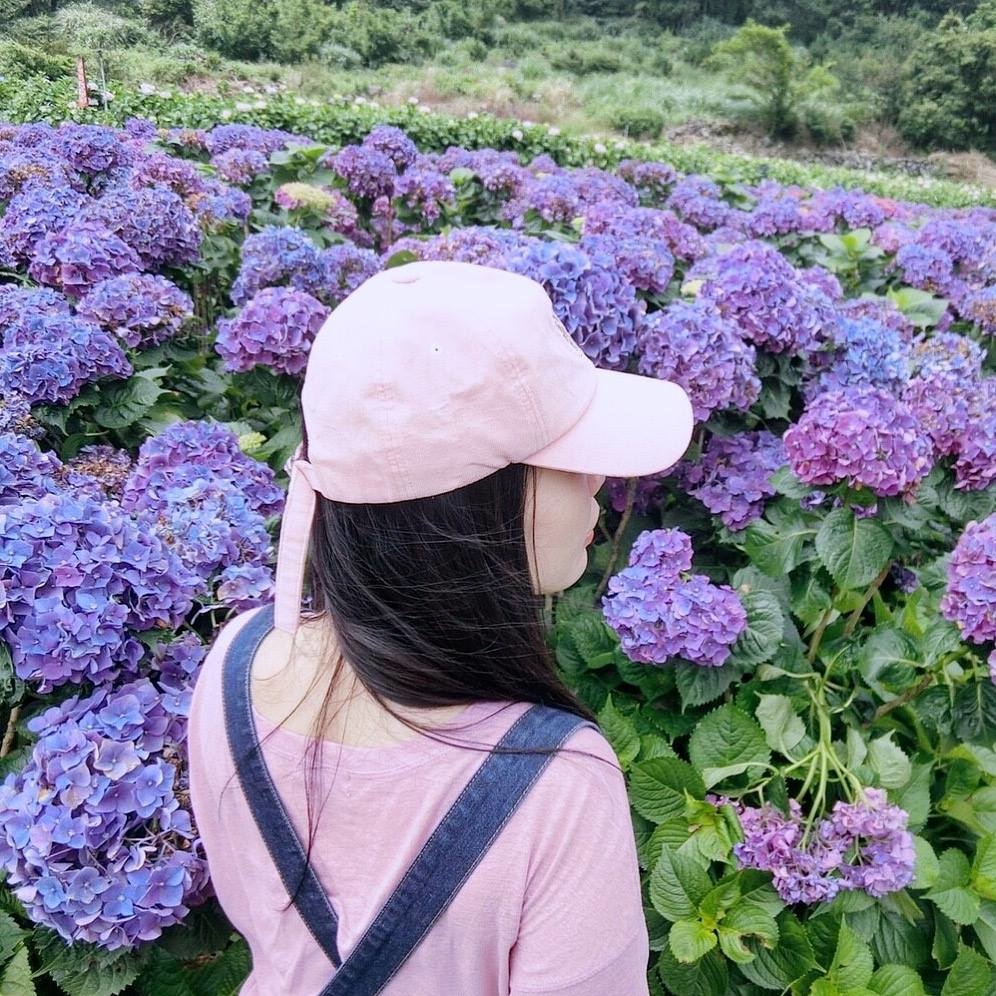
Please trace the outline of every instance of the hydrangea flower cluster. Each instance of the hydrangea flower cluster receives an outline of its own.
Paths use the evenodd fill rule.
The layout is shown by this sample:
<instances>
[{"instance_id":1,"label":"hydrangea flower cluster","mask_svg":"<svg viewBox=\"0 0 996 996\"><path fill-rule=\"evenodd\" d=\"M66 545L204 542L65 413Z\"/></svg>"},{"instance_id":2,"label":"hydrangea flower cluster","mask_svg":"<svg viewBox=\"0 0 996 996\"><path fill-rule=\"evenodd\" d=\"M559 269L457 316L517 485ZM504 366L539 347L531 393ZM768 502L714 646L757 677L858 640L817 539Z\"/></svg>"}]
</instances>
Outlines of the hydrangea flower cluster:
<instances>
[{"instance_id":1,"label":"hydrangea flower cluster","mask_svg":"<svg viewBox=\"0 0 996 996\"><path fill-rule=\"evenodd\" d=\"M134 273L108 279L96 285L77 306L77 314L112 332L130 348L145 349L174 337L193 312L193 304L189 296L164 277L158 275Z\"/></svg>"},{"instance_id":2,"label":"hydrangea flower cluster","mask_svg":"<svg viewBox=\"0 0 996 996\"><path fill-rule=\"evenodd\" d=\"M680 174L669 164L662 162L637 160L628 158L620 161L616 170L619 176L638 189L641 199L650 204L660 203L666 198L671 188L680 178Z\"/></svg>"},{"instance_id":3,"label":"hydrangea flower cluster","mask_svg":"<svg viewBox=\"0 0 996 996\"><path fill-rule=\"evenodd\" d=\"M185 729L185 702L162 694L144 677L114 690L104 687L81 701L78 694L30 719L27 727L39 737L23 770L7 775L0 787L0 861L12 890L35 922L48 926L69 942L89 941L111 950L132 948L160 936L164 928L183 921L191 906L201 903L210 894L209 869L189 811L189 786L176 731Z\"/></svg>"},{"instance_id":4,"label":"hydrangea flower cluster","mask_svg":"<svg viewBox=\"0 0 996 996\"><path fill-rule=\"evenodd\" d=\"M69 315L71 311L69 301L61 294L48 288L30 288L13 285L0 285L0 327L3 331L3 340L5 344L11 343L13 330L20 328L28 318L39 315Z\"/></svg>"},{"instance_id":5,"label":"hydrangea flower cluster","mask_svg":"<svg viewBox=\"0 0 996 996\"><path fill-rule=\"evenodd\" d=\"M129 510L140 505L147 493L168 487L172 476L187 465L201 465L215 476L224 478L239 486L248 499L252 509L267 517L280 514L283 510L284 492L276 483L273 471L265 464L250 457L240 449L237 436L226 426L217 422L188 420L173 423L157 435L149 437L140 448L133 472L126 482L121 499L122 507Z\"/></svg>"},{"instance_id":6,"label":"hydrangea flower cluster","mask_svg":"<svg viewBox=\"0 0 996 996\"><path fill-rule=\"evenodd\" d=\"M53 287L74 298L82 298L97 284L112 277L142 269L141 262L132 247L104 225L93 220L78 219L38 240L28 270L31 277L40 283Z\"/></svg>"},{"instance_id":7,"label":"hydrangea flower cluster","mask_svg":"<svg viewBox=\"0 0 996 996\"><path fill-rule=\"evenodd\" d=\"M831 337L835 320L832 303L808 283L799 279L793 267L777 249L762 242L745 242L716 257L704 259L689 272L688 279L705 278L699 294L713 302L724 316L736 322L749 341L774 353L806 354Z\"/></svg>"},{"instance_id":8,"label":"hydrangea flower cluster","mask_svg":"<svg viewBox=\"0 0 996 996\"><path fill-rule=\"evenodd\" d=\"M638 328L638 373L676 382L684 388L690 398L696 421L705 421L714 413L731 407L746 410L760 397L761 384L755 370L755 348L743 341L736 326L722 316L715 306L704 300L676 300L663 309L644 316Z\"/></svg>"},{"instance_id":9,"label":"hydrangea flower cluster","mask_svg":"<svg viewBox=\"0 0 996 996\"><path fill-rule=\"evenodd\" d=\"M559 174L528 177L515 196L503 205L501 217L515 228L523 228L530 216L534 215L548 224L560 224L569 225L572 220L581 214L581 200L571 177Z\"/></svg>"},{"instance_id":10,"label":"hydrangea flower cluster","mask_svg":"<svg viewBox=\"0 0 996 996\"><path fill-rule=\"evenodd\" d=\"M67 682L91 681L97 684L114 678L121 669L133 669L141 656L143 646L133 634L140 630L178 627L191 607L196 580L160 540L112 505L59 492L0 507L0 546L7 552L0 562L0 582L6 590L6 608L0 619L0 634L10 647L16 673L43 693Z\"/></svg>"},{"instance_id":11,"label":"hydrangea flower cluster","mask_svg":"<svg viewBox=\"0 0 996 996\"><path fill-rule=\"evenodd\" d=\"M665 295L674 272L674 259L665 243L614 235L584 235L578 244L582 251L606 253L614 258L621 273L633 287L652 295Z\"/></svg>"},{"instance_id":12,"label":"hydrangea flower cluster","mask_svg":"<svg viewBox=\"0 0 996 996\"><path fill-rule=\"evenodd\" d=\"M96 125L65 123L57 130L56 147L63 160L82 175L93 176L108 172L114 167L126 165L130 160L130 151L115 129Z\"/></svg>"},{"instance_id":13,"label":"hydrangea flower cluster","mask_svg":"<svg viewBox=\"0 0 996 996\"><path fill-rule=\"evenodd\" d=\"M114 337L90 321L74 316L57 314L53 315L33 315L7 331L0 355L0 394L15 393L31 404L45 403L64 404L75 398L86 385L106 377L121 378L130 376L133 369L120 345Z\"/></svg>"},{"instance_id":14,"label":"hydrangea flower cluster","mask_svg":"<svg viewBox=\"0 0 996 996\"><path fill-rule=\"evenodd\" d=\"M957 455L953 468L956 480L955 489L966 490L983 490L996 480L996 377L988 377L978 382L969 402L968 421L958 442Z\"/></svg>"},{"instance_id":15,"label":"hydrangea flower cluster","mask_svg":"<svg viewBox=\"0 0 996 996\"><path fill-rule=\"evenodd\" d=\"M715 585L704 575L685 575L691 570L692 546L688 535L676 529L645 530L636 538L629 556L628 566L610 579L607 593L602 600L603 614L608 624L619 636L623 650L632 661L660 665L675 658L706 666L722 666L747 624L746 612L734 590L726 585Z\"/></svg>"},{"instance_id":16,"label":"hydrangea flower cluster","mask_svg":"<svg viewBox=\"0 0 996 996\"><path fill-rule=\"evenodd\" d=\"M288 227L268 226L246 237L243 244L239 271L231 291L232 302L242 306L264 288L288 284L298 289L311 292L320 282L320 270L316 246L301 229Z\"/></svg>"},{"instance_id":17,"label":"hydrangea flower cluster","mask_svg":"<svg viewBox=\"0 0 996 996\"><path fill-rule=\"evenodd\" d=\"M11 200L0 222L0 239L15 263L25 264L31 261L36 244L45 234L63 227L71 218L81 210L87 200L85 195L70 187L53 186L33 181L25 184Z\"/></svg>"},{"instance_id":18,"label":"hydrangea flower cluster","mask_svg":"<svg viewBox=\"0 0 996 996\"><path fill-rule=\"evenodd\" d=\"M943 616L956 624L965 639L978 644L996 642L996 512L983 520L970 522L958 540L947 565L947 588L940 602L940 610ZM996 646L988 656L991 679L996 683Z\"/></svg>"},{"instance_id":19,"label":"hydrangea flower cluster","mask_svg":"<svg viewBox=\"0 0 996 996\"><path fill-rule=\"evenodd\" d=\"M359 216L356 208L345 194L338 190L300 182L289 182L278 187L274 194L274 201L285 210L313 217L330 229L346 236L358 244L370 236L359 227Z\"/></svg>"},{"instance_id":20,"label":"hydrangea flower cluster","mask_svg":"<svg viewBox=\"0 0 996 996\"><path fill-rule=\"evenodd\" d=\"M55 455L41 449L33 440L14 431L9 431L0 427L0 508L25 500L39 498L46 494L56 493L59 489L54 476L62 465Z\"/></svg>"},{"instance_id":21,"label":"hydrangea flower cluster","mask_svg":"<svg viewBox=\"0 0 996 996\"><path fill-rule=\"evenodd\" d=\"M382 196L389 198L393 196L398 171L390 156L371 146L349 145L334 153L329 153L321 160L322 164L342 178L348 191L355 197L370 201Z\"/></svg>"},{"instance_id":22,"label":"hydrangea flower cluster","mask_svg":"<svg viewBox=\"0 0 996 996\"><path fill-rule=\"evenodd\" d=\"M822 819L807 840L803 828L801 805L790 799L788 815L767 803L757 808L731 802L738 815L745 838L732 849L740 867L772 871L774 889L787 904L827 902L842 891L861 890L877 898L906 887L913 881L915 856L912 834L907 830L908 814L899 807L889 803L884 789L864 788L862 799L854 803L836 802L829 818Z\"/></svg>"},{"instance_id":23,"label":"hydrangea flower cluster","mask_svg":"<svg viewBox=\"0 0 996 996\"><path fill-rule=\"evenodd\" d=\"M636 344L636 328L645 310L644 303L637 299L633 286L627 282L617 269L613 257L594 249L587 252L565 243L536 240L509 255L507 269L527 276L541 284L550 296L555 312L592 362L607 369L623 369Z\"/></svg>"},{"instance_id":24,"label":"hydrangea flower cluster","mask_svg":"<svg viewBox=\"0 0 996 996\"><path fill-rule=\"evenodd\" d=\"M269 169L269 163L267 157L257 150L234 147L212 156L211 162L218 174L224 181L240 186L246 186Z\"/></svg>"},{"instance_id":25,"label":"hydrangea flower cluster","mask_svg":"<svg viewBox=\"0 0 996 996\"><path fill-rule=\"evenodd\" d=\"M394 196L401 199L409 211L413 213L423 226L431 226L438 222L445 208L456 206L456 193L454 185L448 176L431 167L416 165L410 166L395 182Z\"/></svg>"},{"instance_id":26,"label":"hydrangea flower cluster","mask_svg":"<svg viewBox=\"0 0 996 996\"><path fill-rule=\"evenodd\" d=\"M911 363L910 349L899 332L868 319L841 318L834 332L835 349L829 354L830 366L819 374L818 378L807 386L807 395L811 397L823 391L861 386L876 386L895 394L903 388L909 379Z\"/></svg>"},{"instance_id":27,"label":"hydrangea flower cluster","mask_svg":"<svg viewBox=\"0 0 996 996\"><path fill-rule=\"evenodd\" d=\"M53 477L61 486L63 490L78 496L86 496L98 500L119 500L126 480L132 469L132 460L127 452L106 444L90 444L81 448L79 453L53 472Z\"/></svg>"},{"instance_id":28,"label":"hydrangea flower cluster","mask_svg":"<svg viewBox=\"0 0 996 996\"><path fill-rule=\"evenodd\" d=\"M805 483L824 485L847 481L851 486L864 487L881 496L905 494L915 489L932 467L932 447L922 425L908 406L880 388L859 387L824 392L810 401L798 422L787 429L783 437L791 470Z\"/></svg>"},{"instance_id":29,"label":"hydrangea flower cluster","mask_svg":"<svg viewBox=\"0 0 996 996\"><path fill-rule=\"evenodd\" d=\"M682 468L682 478L690 494L699 500L731 530L741 530L763 514L765 500L777 493L771 482L771 475L786 464L785 447L781 438L765 430L752 430L729 437L711 436L699 461Z\"/></svg>"},{"instance_id":30,"label":"hydrangea flower cluster","mask_svg":"<svg viewBox=\"0 0 996 996\"><path fill-rule=\"evenodd\" d=\"M314 296L332 308L339 303L363 283L382 269L382 259L370 249L356 247L349 242L331 246L319 253L318 260L320 276L314 291Z\"/></svg>"},{"instance_id":31,"label":"hydrangea flower cluster","mask_svg":"<svg viewBox=\"0 0 996 996\"><path fill-rule=\"evenodd\" d=\"M259 291L234 318L219 319L215 348L225 361L225 370L247 371L261 364L284 374L300 374L306 368L312 342L327 316L326 308L311 295L294 288L282 287L268 287Z\"/></svg>"},{"instance_id":32,"label":"hydrangea flower cluster","mask_svg":"<svg viewBox=\"0 0 996 996\"><path fill-rule=\"evenodd\" d=\"M722 192L718 185L707 177L700 175L690 175L684 177L675 184L665 204L680 217L700 229L713 229L730 222L733 216L733 209L722 200Z\"/></svg>"}]
</instances>

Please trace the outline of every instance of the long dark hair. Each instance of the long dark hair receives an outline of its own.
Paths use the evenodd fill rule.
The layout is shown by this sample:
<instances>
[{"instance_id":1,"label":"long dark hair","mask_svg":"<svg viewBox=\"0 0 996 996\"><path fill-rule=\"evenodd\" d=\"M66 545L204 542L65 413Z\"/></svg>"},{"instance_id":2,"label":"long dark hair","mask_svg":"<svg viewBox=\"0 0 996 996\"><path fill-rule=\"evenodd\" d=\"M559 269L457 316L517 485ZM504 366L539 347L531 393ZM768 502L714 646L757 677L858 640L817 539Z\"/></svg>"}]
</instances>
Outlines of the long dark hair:
<instances>
[{"instance_id":1,"label":"long dark hair","mask_svg":"<svg viewBox=\"0 0 996 996\"><path fill-rule=\"evenodd\" d=\"M532 466L515 462L471 484L443 494L392 503L344 503L317 496L305 582L312 595L312 608L302 611L302 623L327 617L336 636L339 651L307 749L314 753L306 787L309 833L306 866L309 861L317 825L312 825L312 795L336 684L346 658L366 692L389 714L410 729L437 741L484 752L552 754L558 747L528 749L472 747L436 737L429 728L397 714L392 706L432 709L493 700L536 703L556 707L597 723L596 717L558 677L543 620L544 596L534 593L524 533L526 497L532 491L535 528L535 487L529 488ZM302 457L307 460L308 437L304 426ZM304 880L303 876L284 911L292 904ZM608 763L586 751L571 751ZM322 667L314 681L328 672Z\"/></svg>"}]
</instances>

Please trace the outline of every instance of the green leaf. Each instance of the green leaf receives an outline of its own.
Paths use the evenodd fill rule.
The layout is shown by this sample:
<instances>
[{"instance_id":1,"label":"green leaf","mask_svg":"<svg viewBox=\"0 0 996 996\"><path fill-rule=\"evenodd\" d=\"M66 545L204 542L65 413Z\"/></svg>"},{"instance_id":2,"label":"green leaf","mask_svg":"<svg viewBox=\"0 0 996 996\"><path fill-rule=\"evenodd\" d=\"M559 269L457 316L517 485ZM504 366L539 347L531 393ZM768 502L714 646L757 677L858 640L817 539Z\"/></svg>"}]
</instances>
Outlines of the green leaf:
<instances>
[{"instance_id":1,"label":"green leaf","mask_svg":"<svg viewBox=\"0 0 996 996\"><path fill-rule=\"evenodd\" d=\"M769 506L764 517L747 526L742 532L741 547L755 565L765 573L775 577L785 576L796 567L812 558L812 553L806 543L816 535L816 530L803 515L796 504L794 508L775 505Z\"/></svg>"},{"instance_id":2,"label":"green leaf","mask_svg":"<svg viewBox=\"0 0 996 996\"><path fill-rule=\"evenodd\" d=\"M816 536L815 543L817 554L838 585L846 590L867 587L888 564L893 550L892 537L881 523L871 518L859 518L847 507L831 511L823 521Z\"/></svg>"},{"instance_id":3,"label":"green leaf","mask_svg":"<svg viewBox=\"0 0 996 996\"><path fill-rule=\"evenodd\" d=\"M672 921L691 919L696 916L699 904L713 886L706 871L696 860L672 850L665 844L651 874L649 892L652 905L661 915Z\"/></svg>"},{"instance_id":4,"label":"green leaf","mask_svg":"<svg viewBox=\"0 0 996 996\"><path fill-rule=\"evenodd\" d=\"M896 789L906 785L912 774L911 763L903 751L891 741L893 730L889 733L872 741L869 745L867 759L870 766L877 774L879 784L886 788Z\"/></svg>"},{"instance_id":5,"label":"green leaf","mask_svg":"<svg viewBox=\"0 0 996 996\"><path fill-rule=\"evenodd\" d=\"M958 924L967 925L973 923L978 916L980 898L968 888L970 876L970 865L964 853L954 847L946 850L940 855L938 878L931 890L923 896L935 903L941 911Z\"/></svg>"},{"instance_id":6,"label":"green leaf","mask_svg":"<svg viewBox=\"0 0 996 996\"><path fill-rule=\"evenodd\" d=\"M873 975L867 986L880 996L926 996L922 981L916 971L906 966L890 964L881 966Z\"/></svg>"},{"instance_id":7,"label":"green leaf","mask_svg":"<svg viewBox=\"0 0 996 996\"><path fill-rule=\"evenodd\" d=\"M866 986L873 973L873 960L870 948L845 921L841 924L836 952L828 976L838 985L841 990L858 989Z\"/></svg>"},{"instance_id":8,"label":"green leaf","mask_svg":"<svg viewBox=\"0 0 996 996\"><path fill-rule=\"evenodd\" d=\"M742 665L753 666L767 661L774 657L781 643L785 624L784 615L777 597L768 591L756 590L738 595L746 611L747 626L738 638L731 651L731 658Z\"/></svg>"},{"instance_id":9,"label":"green leaf","mask_svg":"<svg viewBox=\"0 0 996 996\"><path fill-rule=\"evenodd\" d=\"M622 769L626 770L639 754L641 747L641 741L632 718L620 712L613 703L611 694L609 694L606 703L597 715L598 723L603 733L615 751Z\"/></svg>"},{"instance_id":10,"label":"green leaf","mask_svg":"<svg viewBox=\"0 0 996 996\"><path fill-rule=\"evenodd\" d=\"M657 965L658 974L671 993L677 993L683 996L729 996L729 977L726 961L716 948L692 965L686 965L677 961L668 946L662 952Z\"/></svg>"},{"instance_id":11,"label":"green leaf","mask_svg":"<svg viewBox=\"0 0 996 996\"><path fill-rule=\"evenodd\" d=\"M787 756L805 735L805 727L801 719L796 713L791 699L784 695L763 695L758 695L758 704L755 711L755 715L763 730L769 747Z\"/></svg>"},{"instance_id":12,"label":"green leaf","mask_svg":"<svg viewBox=\"0 0 996 996\"><path fill-rule=\"evenodd\" d=\"M918 329L936 325L944 313L948 304L947 300L916 288L904 286L886 289L886 296Z\"/></svg>"},{"instance_id":13,"label":"green leaf","mask_svg":"<svg viewBox=\"0 0 996 996\"><path fill-rule=\"evenodd\" d=\"M20 943L27 936L28 931L21 927L12 916L5 912L0 912L0 965L10 958Z\"/></svg>"},{"instance_id":14,"label":"green leaf","mask_svg":"<svg viewBox=\"0 0 996 996\"><path fill-rule=\"evenodd\" d=\"M972 742L979 742L986 746L991 746L996 736L996 686L988 680L970 682L960 687L956 692L952 715L955 735L960 739Z\"/></svg>"},{"instance_id":15,"label":"green leaf","mask_svg":"<svg viewBox=\"0 0 996 996\"><path fill-rule=\"evenodd\" d=\"M706 790L700 775L687 763L676 758L660 757L637 763L631 768L628 788L631 803L639 814L658 824L684 813L686 792L699 799L703 798Z\"/></svg>"},{"instance_id":16,"label":"green leaf","mask_svg":"<svg viewBox=\"0 0 996 996\"><path fill-rule=\"evenodd\" d=\"M729 661L721 667L706 667L688 662L677 662L674 666L675 678L683 710L713 701L723 694L732 684L746 673L747 668L734 661Z\"/></svg>"},{"instance_id":17,"label":"green leaf","mask_svg":"<svg viewBox=\"0 0 996 996\"><path fill-rule=\"evenodd\" d=\"M741 963L751 961L756 953L745 944L748 939L756 940L765 947L772 948L778 943L778 927L775 917L760 905L746 901L740 901L731 907L718 925L719 939L723 952L732 960Z\"/></svg>"},{"instance_id":18,"label":"green leaf","mask_svg":"<svg viewBox=\"0 0 996 996\"><path fill-rule=\"evenodd\" d=\"M752 961L738 965L741 973L750 981L764 989L783 991L800 979L815 966L813 950L804 929L795 915L786 910L776 918L779 934L777 944L770 949L758 944L750 945L757 951Z\"/></svg>"},{"instance_id":19,"label":"green leaf","mask_svg":"<svg viewBox=\"0 0 996 996\"><path fill-rule=\"evenodd\" d=\"M715 932L704 925L701 920L695 920L682 920L673 924L668 936L668 941L672 952L677 960L684 963L695 963L718 944Z\"/></svg>"},{"instance_id":20,"label":"green leaf","mask_svg":"<svg viewBox=\"0 0 996 996\"><path fill-rule=\"evenodd\" d=\"M914 835L913 840L916 855L914 867L915 877L911 887L915 889L927 889L934 885L939 875L940 869L939 863L935 853L929 842L921 837Z\"/></svg>"},{"instance_id":21,"label":"green leaf","mask_svg":"<svg viewBox=\"0 0 996 996\"><path fill-rule=\"evenodd\" d=\"M708 768L721 769L730 765L749 764L767 764L770 760L770 753L763 732L756 722L731 703L726 703L703 718L691 735L688 746L689 757L693 766L701 771Z\"/></svg>"},{"instance_id":22,"label":"green leaf","mask_svg":"<svg viewBox=\"0 0 996 996\"><path fill-rule=\"evenodd\" d=\"M115 996L137 979L152 954L148 946L131 951L121 948L111 952L95 944L78 941L68 946L62 937L48 928L36 927L33 932L33 945L40 963L40 972L45 971L71 996Z\"/></svg>"},{"instance_id":23,"label":"green leaf","mask_svg":"<svg viewBox=\"0 0 996 996\"><path fill-rule=\"evenodd\" d=\"M153 368L136 373L123 383L109 385L101 388L101 403L94 413L94 420L100 425L106 428L126 428L148 414L164 391L157 383L157 378L169 371L163 368Z\"/></svg>"},{"instance_id":24,"label":"green leaf","mask_svg":"<svg viewBox=\"0 0 996 996\"><path fill-rule=\"evenodd\" d=\"M991 981L992 970L989 962L971 948L962 946L941 990L941 996L979 996L987 991Z\"/></svg>"},{"instance_id":25,"label":"green leaf","mask_svg":"<svg viewBox=\"0 0 996 996\"><path fill-rule=\"evenodd\" d=\"M973 890L983 898L989 900L996 900L996 835L991 834L984 837L979 841L972 866L970 883Z\"/></svg>"},{"instance_id":26,"label":"green leaf","mask_svg":"<svg viewBox=\"0 0 996 996\"><path fill-rule=\"evenodd\" d=\"M23 944L5 966L0 974L0 992L5 996L36 996L36 989L32 979L32 970L29 962L27 946Z\"/></svg>"}]
</instances>

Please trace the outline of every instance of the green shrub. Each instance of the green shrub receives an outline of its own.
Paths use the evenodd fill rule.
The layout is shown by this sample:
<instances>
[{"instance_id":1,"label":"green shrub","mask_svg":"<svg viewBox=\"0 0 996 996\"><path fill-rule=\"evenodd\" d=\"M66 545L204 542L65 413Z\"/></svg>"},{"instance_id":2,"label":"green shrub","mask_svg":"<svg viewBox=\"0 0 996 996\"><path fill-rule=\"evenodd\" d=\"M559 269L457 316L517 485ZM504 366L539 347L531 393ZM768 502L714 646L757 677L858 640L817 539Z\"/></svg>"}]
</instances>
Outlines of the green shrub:
<instances>
[{"instance_id":1,"label":"green shrub","mask_svg":"<svg viewBox=\"0 0 996 996\"><path fill-rule=\"evenodd\" d=\"M273 28L274 6L270 0L259 0L255 2L244 0L192 0L193 23L197 37L202 43L229 58L253 60L265 57L271 50L271 37Z\"/></svg>"},{"instance_id":2,"label":"green shrub","mask_svg":"<svg viewBox=\"0 0 996 996\"><path fill-rule=\"evenodd\" d=\"M506 26L498 33L497 46L503 52L512 57L522 57L536 48L536 41L534 32L529 26L522 24L511 24Z\"/></svg>"},{"instance_id":3,"label":"green shrub","mask_svg":"<svg viewBox=\"0 0 996 996\"><path fill-rule=\"evenodd\" d=\"M805 102L800 106L799 115L800 123L813 141L819 145L843 144L854 138L857 124L857 116L854 110L838 103L814 100Z\"/></svg>"},{"instance_id":4,"label":"green shrub","mask_svg":"<svg viewBox=\"0 0 996 996\"><path fill-rule=\"evenodd\" d=\"M625 67L621 56L605 43L564 44L551 46L548 56L551 65L556 69L570 72L580 76L596 73L613 73L622 71Z\"/></svg>"},{"instance_id":5,"label":"green shrub","mask_svg":"<svg viewBox=\"0 0 996 996\"><path fill-rule=\"evenodd\" d=\"M326 39L348 46L360 54L364 66L373 67L395 62L416 62L434 54L440 46L439 39L426 30L417 16L407 11L397 11L387 8L378 9L356 0L350 0L340 9L330 9Z\"/></svg>"},{"instance_id":6,"label":"green shrub","mask_svg":"<svg viewBox=\"0 0 996 996\"><path fill-rule=\"evenodd\" d=\"M657 138L663 130L665 118L661 112L652 108L638 107L621 107L612 111L609 119L612 127L625 133L629 138Z\"/></svg>"},{"instance_id":7,"label":"green shrub","mask_svg":"<svg viewBox=\"0 0 996 996\"><path fill-rule=\"evenodd\" d=\"M729 24L710 17L704 17L680 33L680 52L682 59L692 66L699 66L709 57L717 44L731 37L735 31Z\"/></svg>"},{"instance_id":8,"label":"green shrub","mask_svg":"<svg viewBox=\"0 0 996 996\"><path fill-rule=\"evenodd\" d=\"M786 36L788 25L772 28L749 20L732 37L716 45L706 65L725 71L730 82L743 85L742 98L748 102L768 133L780 137L793 136L799 123L799 105L802 100L818 100L836 92L840 82L823 66L811 66L807 53L793 49Z\"/></svg>"},{"instance_id":9,"label":"green shrub","mask_svg":"<svg viewBox=\"0 0 996 996\"><path fill-rule=\"evenodd\" d=\"M967 19L948 14L936 29L908 59L904 68L901 101L897 122L899 130L908 140L921 147L974 148L989 151L996 149L996 6L990 0Z\"/></svg>"},{"instance_id":10,"label":"green shrub","mask_svg":"<svg viewBox=\"0 0 996 996\"><path fill-rule=\"evenodd\" d=\"M191 25L193 21L193 13L191 0L138 0L137 8L141 15L155 27L170 29L178 25Z\"/></svg>"},{"instance_id":11,"label":"green shrub","mask_svg":"<svg viewBox=\"0 0 996 996\"><path fill-rule=\"evenodd\" d=\"M146 44L151 45L153 40L150 30L139 20L120 16L91 2L69 4L58 10L52 18L55 37L76 51L84 53Z\"/></svg>"},{"instance_id":12,"label":"green shrub","mask_svg":"<svg viewBox=\"0 0 996 996\"><path fill-rule=\"evenodd\" d=\"M3 40L0 44L0 76L16 79L26 78L36 74L52 80L69 75L73 70L73 60L65 56L55 55L11 41Z\"/></svg>"},{"instance_id":13,"label":"green shrub","mask_svg":"<svg viewBox=\"0 0 996 996\"><path fill-rule=\"evenodd\" d=\"M450 39L474 38L490 46L495 42L498 17L495 6L485 0L435 0L421 17L424 29L436 35Z\"/></svg>"},{"instance_id":14,"label":"green shrub","mask_svg":"<svg viewBox=\"0 0 996 996\"><path fill-rule=\"evenodd\" d=\"M280 62L289 63L306 61L315 57L328 36L329 20L329 8L317 0L275 0L275 11L268 55Z\"/></svg>"},{"instance_id":15,"label":"green shrub","mask_svg":"<svg viewBox=\"0 0 996 996\"><path fill-rule=\"evenodd\" d=\"M326 42L320 47L318 59L322 64L343 69L357 69L363 66L363 57L353 49L337 42Z\"/></svg>"}]
</instances>

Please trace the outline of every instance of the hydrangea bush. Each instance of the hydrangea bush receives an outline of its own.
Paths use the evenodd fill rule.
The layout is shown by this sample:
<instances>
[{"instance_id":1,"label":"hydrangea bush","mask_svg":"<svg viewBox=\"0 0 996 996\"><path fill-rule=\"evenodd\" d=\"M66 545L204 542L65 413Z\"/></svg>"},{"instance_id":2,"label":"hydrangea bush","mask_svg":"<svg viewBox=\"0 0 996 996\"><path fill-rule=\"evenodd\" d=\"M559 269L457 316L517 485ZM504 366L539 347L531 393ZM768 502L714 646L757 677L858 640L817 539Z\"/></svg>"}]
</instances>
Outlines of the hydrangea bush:
<instances>
[{"instance_id":1,"label":"hydrangea bush","mask_svg":"<svg viewBox=\"0 0 996 996\"><path fill-rule=\"evenodd\" d=\"M218 909L190 806L185 743L189 703L208 644L224 619L270 600L287 461L300 439L296 403L311 341L327 314L374 273L418 259L457 259L506 269L538 280L563 324L598 368L678 381L692 397L696 429L682 461L657 475L605 481L602 516L584 576L547 606L559 672L597 717L627 779L651 945L647 982L654 996L981 994L993 991L996 933L996 208L940 208L843 187L824 190L631 158L611 169L572 160L555 140L531 152L424 142L388 123L332 146L262 123L165 128L135 117L122 129L90 124L0 126L0 938L0 991L30 992L28 946L52 993L216 993L237 991L250 958Z\"/></svg>"}]
</instances>

